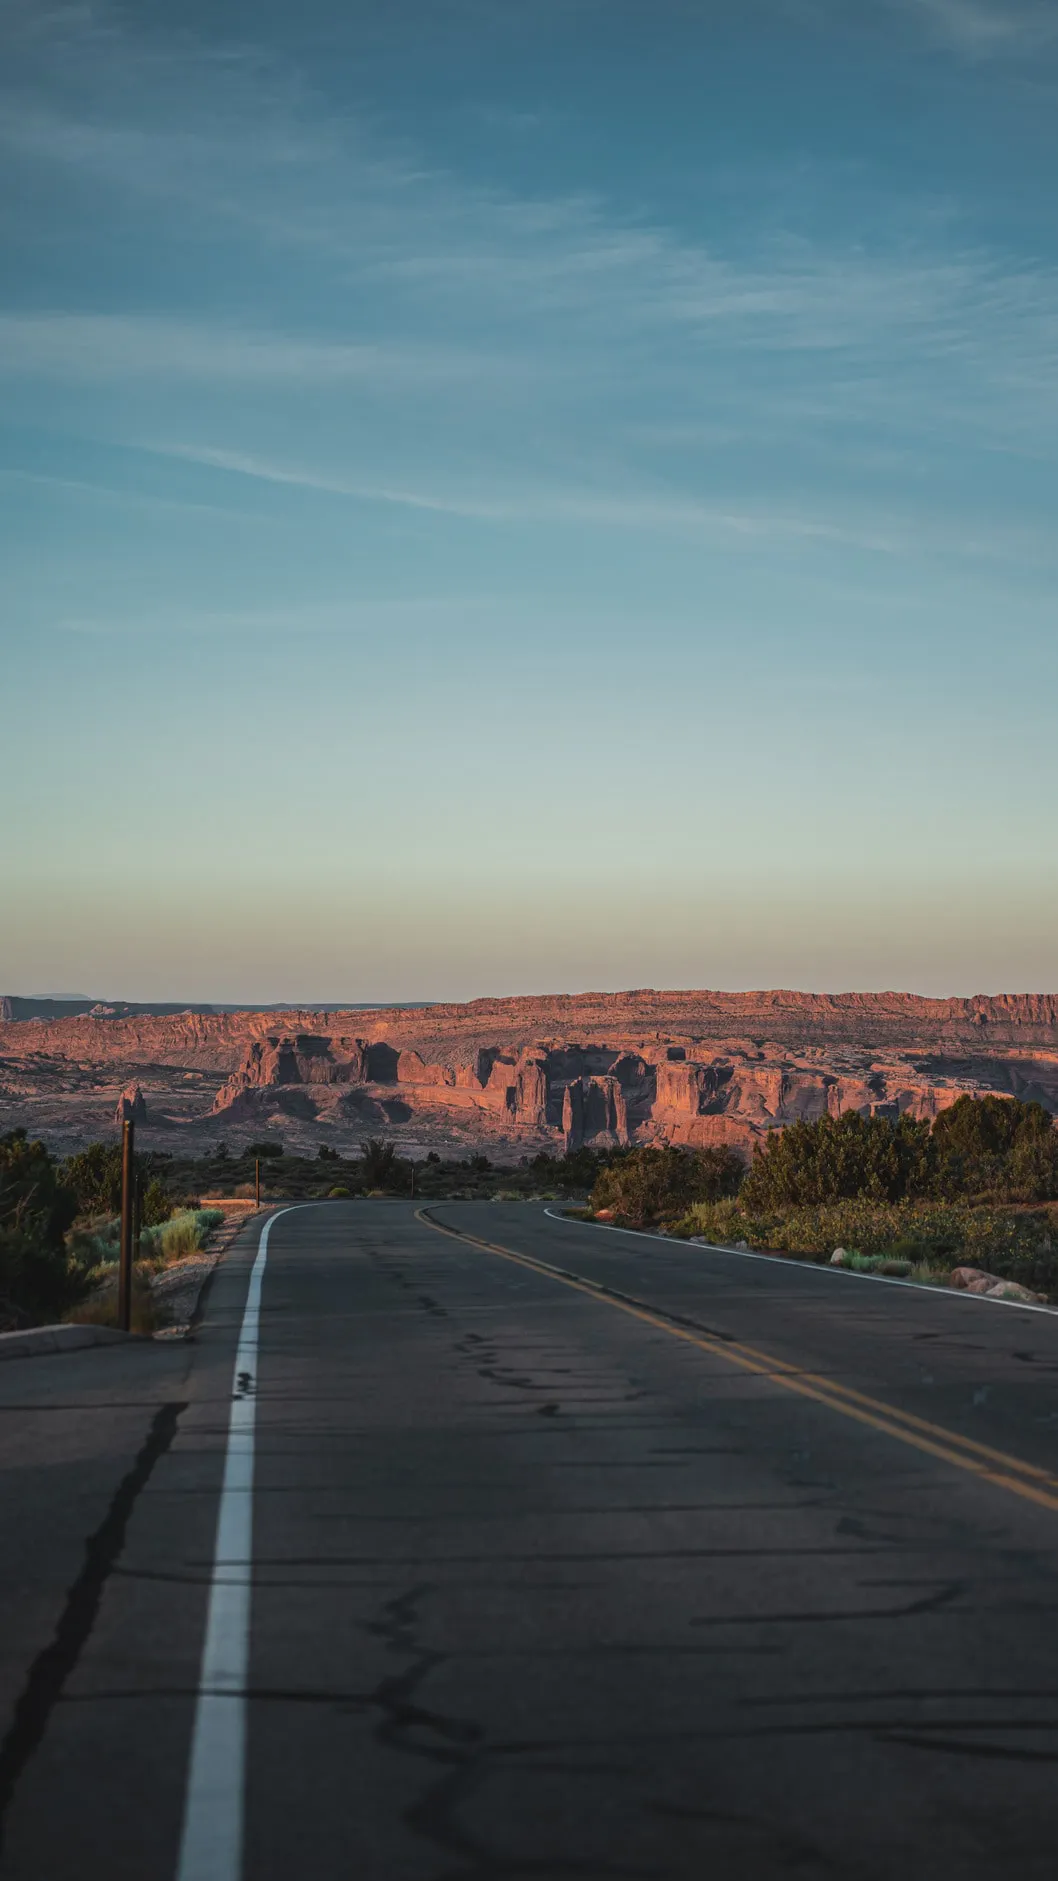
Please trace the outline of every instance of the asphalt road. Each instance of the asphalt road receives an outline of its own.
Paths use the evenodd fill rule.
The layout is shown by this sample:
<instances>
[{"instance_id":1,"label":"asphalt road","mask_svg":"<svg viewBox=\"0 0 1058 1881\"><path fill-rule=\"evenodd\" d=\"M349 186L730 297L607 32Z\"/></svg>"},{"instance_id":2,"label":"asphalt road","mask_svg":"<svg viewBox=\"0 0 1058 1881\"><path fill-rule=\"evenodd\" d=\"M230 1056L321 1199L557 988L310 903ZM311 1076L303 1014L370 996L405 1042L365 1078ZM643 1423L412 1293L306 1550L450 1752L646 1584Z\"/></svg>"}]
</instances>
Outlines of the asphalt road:
<instances>
[{"instance_id":1,"label":"asphalt road","mask_svg":"<svg viewBox=\"0 0 1058 1881\"><path fill-rule=\"evenodd\" d=\"M249 1229L215 1277L198 1334L189 1344L133 1344L0 1365L0 1874L9 1881L590 1881L607 1877L945 1877L1053 1877L1058 1843L1058 1317L552 1221L535 1205L440 1204L424 1222L403 1202L300 1207L272 1218L255 1324L250 1280L260 1229ZM241 1608L253 1611L243 1671L237 1654Z\"/></svg>"}]
</instances>

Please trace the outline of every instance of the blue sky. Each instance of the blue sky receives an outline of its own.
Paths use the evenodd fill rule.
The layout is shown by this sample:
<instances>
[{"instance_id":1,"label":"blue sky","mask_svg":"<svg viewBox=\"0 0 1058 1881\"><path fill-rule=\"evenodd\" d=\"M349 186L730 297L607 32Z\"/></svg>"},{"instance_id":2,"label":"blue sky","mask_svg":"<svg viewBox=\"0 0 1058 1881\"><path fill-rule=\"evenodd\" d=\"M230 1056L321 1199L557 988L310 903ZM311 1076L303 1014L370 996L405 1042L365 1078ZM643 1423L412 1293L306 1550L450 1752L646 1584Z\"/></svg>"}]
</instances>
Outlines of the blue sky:
<instances>
[{"instance_id":1,"label":"blue sky","mask_svg":"<svg viewBox=\"0 0 1058 1881\"><path fill-rule=\"evenodd\" d=\"M115 7L0 4L0 778L0 990L233 999L433 998L623 985L898 987L935 993L1054 988L1058 324L1058 8L993 0L537 0L235 2Z\"/></svg>"}]
</instances>

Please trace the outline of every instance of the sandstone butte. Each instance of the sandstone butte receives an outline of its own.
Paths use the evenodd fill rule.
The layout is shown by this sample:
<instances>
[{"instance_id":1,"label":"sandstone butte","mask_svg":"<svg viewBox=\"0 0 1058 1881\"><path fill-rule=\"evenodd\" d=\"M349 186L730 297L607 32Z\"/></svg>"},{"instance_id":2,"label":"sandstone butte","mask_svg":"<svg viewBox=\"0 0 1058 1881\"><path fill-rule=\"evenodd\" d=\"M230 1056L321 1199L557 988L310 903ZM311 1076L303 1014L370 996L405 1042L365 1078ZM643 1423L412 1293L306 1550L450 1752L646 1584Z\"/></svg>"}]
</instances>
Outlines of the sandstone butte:
<instances>
[{"instance_id":1,"label":"sandstone butte","mask_svg":"<svg viewBox=\"0 0 1058 1881\"><path fill-rule=\"evenodd\" d=\"M147 1145L193 1154L224 1137L234 1146L267 1132L310 1154L320 1142L352 1151L366 1135L390 1135L408 1152L486 1150L500 1161L543 1150L657 1141L700 1146L723 1141L745 1152L768 1131L794 1120L846 1111L931 1117L966 1091L1034 1097L1058 1113L1058 996L1022 994L939 1000L899 993L822 995L788 992L641 991L477 1000L469 1003L381 1009L95 1014L0 1021L0 1129L24 1124L62 1148L113 1132L115 1115L133 1107Z\"/></svg>"}]
</instances>

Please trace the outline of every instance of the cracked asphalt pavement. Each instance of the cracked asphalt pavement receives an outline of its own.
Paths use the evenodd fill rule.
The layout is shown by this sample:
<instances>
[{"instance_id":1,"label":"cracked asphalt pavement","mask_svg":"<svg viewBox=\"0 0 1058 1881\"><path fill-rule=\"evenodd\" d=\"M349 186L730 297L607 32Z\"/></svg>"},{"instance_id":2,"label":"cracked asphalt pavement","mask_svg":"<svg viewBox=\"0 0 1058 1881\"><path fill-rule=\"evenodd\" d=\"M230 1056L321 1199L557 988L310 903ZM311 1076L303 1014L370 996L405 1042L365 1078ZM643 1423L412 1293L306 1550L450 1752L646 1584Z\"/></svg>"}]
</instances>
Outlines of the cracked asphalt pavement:
<instances>
[{"instance_id":1,"label":"cracked asphalt pavement","mask_svg":"<svg viewBox=\"0 0 1058 1881\"><path fill-rule=\"evenodd\" d=\"M297 1208L274 1221L263 1285L258 1363L251 1649L247 1696L244 1881L605 1881L609 1877L960 1877L1052 1877L1058 1841L1058 1484L1058 1318L550 1220L536 1204L435 1204L423 1221L410 1203L374 1201ZM0 1365L0 1873L6 1881L174 1881L239 1331L259 1228L247 1228L215 1276L191 1341L108 1347ZM551 1275L479 1245L483 1241L563 1270Z\"/></svg>"}]
</instances>

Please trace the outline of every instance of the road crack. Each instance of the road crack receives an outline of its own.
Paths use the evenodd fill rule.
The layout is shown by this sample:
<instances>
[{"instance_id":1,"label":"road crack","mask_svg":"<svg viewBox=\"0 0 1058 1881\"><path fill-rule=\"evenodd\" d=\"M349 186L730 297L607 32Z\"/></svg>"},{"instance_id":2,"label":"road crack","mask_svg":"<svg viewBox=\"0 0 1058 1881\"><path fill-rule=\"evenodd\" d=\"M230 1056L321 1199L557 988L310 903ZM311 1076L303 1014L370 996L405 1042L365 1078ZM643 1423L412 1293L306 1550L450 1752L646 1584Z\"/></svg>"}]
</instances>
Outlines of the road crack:
<instances>
[{"instance_id":1,"label":"road crack","mask_svg":"<svg viewBox=\"0 0 1058 1881\"><path fill-rule=\"evenodd\" d=\"M86 1541L81 1570L69 1589L53 1637L34 1660L14 1710L12 1722L0 1748L0 1847L2 1851L6 1818L20 1776L43 1740L52 1712L93 1631L105 1587L121 1555L133 1510L159 1459L169 1450L187 1402L169 1401L158 1407L135 1461L118 1486L101 1524Z\"/></svg>"}]
</instances>

